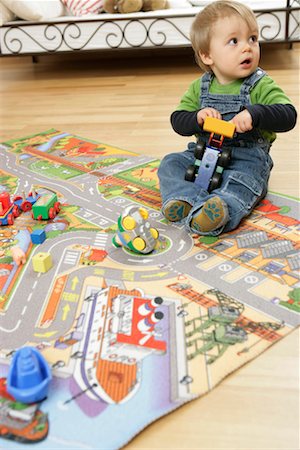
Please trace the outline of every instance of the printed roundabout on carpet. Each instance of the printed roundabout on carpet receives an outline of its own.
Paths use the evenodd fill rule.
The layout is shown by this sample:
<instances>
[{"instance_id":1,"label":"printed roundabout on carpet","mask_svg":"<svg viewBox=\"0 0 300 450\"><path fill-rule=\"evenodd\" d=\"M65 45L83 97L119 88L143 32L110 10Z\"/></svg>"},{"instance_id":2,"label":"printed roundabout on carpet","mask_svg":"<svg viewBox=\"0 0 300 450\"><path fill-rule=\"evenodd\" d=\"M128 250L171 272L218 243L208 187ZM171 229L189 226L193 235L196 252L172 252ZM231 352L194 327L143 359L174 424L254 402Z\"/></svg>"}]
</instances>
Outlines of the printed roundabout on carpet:
<instances>
[{"instance_id":1,"label":"printed roundabout on carpet","mask_svg":"<svg viewBox=\"0 0 300 450\"><path fill-rule=\"evenodd\" d=\"M5 448L22 448L17 442L38 442L34 448L80 449L84 448L119 449L150 423L185 403L198 397L213 389L224 377L255 357L297 327L300 307L299 268L299 222L297 218L298 201L286 196L270 194L237 230L217 238L189 235L182 226L167 223L160 212L160 199L157 172L159 161L155 159L51 129L39 134L2 143L0 149L1 158L0 191L26 196L33 186L39 195L56 192L62 209L51 219L39 221L32 218L31 211L21 213L11 225L1 227L0 247L0 398L6 412L0 415L0 434ZM47 399L39 404L25 405L15 401L6 391L6 377L14 350L29 344L40 350L52 368L53 378ZM124 248L114 248L112 242L118 218L125 207L132 204L148 209L150 222L159 230L159 239L154 251L148 255L136 254ZM50 253L54 265L44 273L34 272L32 261L38 252ZM27 263L19 267L13 264L10 249L16 242L27 252ZM38 229L45 230L47 238L42 244L32 244L29 234ZM1 218L8 211L4 207Z\"/></svg>"}]
</instances>

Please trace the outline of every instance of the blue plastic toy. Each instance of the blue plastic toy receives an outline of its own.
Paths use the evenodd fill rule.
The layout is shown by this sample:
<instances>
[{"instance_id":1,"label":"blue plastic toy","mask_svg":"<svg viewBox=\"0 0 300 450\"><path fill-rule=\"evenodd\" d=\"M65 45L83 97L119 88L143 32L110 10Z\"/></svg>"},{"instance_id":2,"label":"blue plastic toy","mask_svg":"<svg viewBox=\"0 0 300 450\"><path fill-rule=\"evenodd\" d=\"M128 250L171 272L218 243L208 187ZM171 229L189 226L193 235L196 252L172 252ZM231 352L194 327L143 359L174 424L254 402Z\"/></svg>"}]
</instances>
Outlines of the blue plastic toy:
<instances>
[{"instance_id":1,"label":"blue plastic toy","mask_svg":"<svg viewBox=\"0 0 300 450\"><path fill-rule=\"evenodd\" d=\"M31 240L33 244L39 244L43 243L46 239L46 235L45 230L41 229L36 229L38 230L34 230L31 234Z\"/></svg>"},{"instance_id":2,"label":"blue plastic toy","mask_svg":"<svg viewBox=\"0 0 300 450\"><path fill-rule=\"evenodd\" d=\"M48 363L42 355L36 348L27 346L20 349L15 352L7 377L7 391L18 401L25 403L35 403L40 401L47 397L49 383L51 382L52 376Z\"/></svg>"},{"instance_id":3,"label":"blue plastic toy","mask_svg":"<svg viewBox=\"0 0 300 450\"><path fill-rule=\"evenodd\" d=\"M222 180L222 173L224 169L229 163L231 154L231 150L228 148L222 150L222 145L225 137L232 138L235 131L235 125L229 122L210 117L206 117L203 127L203 130L211 133L207 145L199 139L197 143L189 143L189 149L194 151L195 160L194 164L188 167L185 176L185 180L194 182L200 187L210 192L219 187Z\"/></svg>"}]
</instances>

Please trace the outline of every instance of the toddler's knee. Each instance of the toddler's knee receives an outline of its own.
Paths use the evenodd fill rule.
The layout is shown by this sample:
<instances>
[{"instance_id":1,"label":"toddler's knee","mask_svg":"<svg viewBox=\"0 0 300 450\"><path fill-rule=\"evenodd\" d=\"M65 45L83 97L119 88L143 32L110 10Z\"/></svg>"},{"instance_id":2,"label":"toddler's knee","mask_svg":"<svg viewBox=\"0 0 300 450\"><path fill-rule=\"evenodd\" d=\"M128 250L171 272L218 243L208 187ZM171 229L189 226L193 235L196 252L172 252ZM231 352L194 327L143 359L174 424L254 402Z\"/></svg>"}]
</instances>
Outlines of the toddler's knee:
<instances>
[{"instance_id":1,"label":"toddler's knee","mask_svg":"<svg viewBox=\"0 0 300 450\"><path fill-rule=\"evenodd\" d=\"M173 161L174 161L175 158L178 157L178 154L174 153L172 153L165 155L162 159L160 165L164 165L169 163Z\"/></svg>"},{"instance_id":2,"label":"toddler's knee","mask_svg":"<svg viewBox=\"0 0 300 450\"><path fill-rule=\"evenodd\" d=\"M167 169L170 169L170 165L171 167L174 160L174 155L176 154L169 154L165 156L162 159L158 168L158 176L163 172L164 174Z\"/></svg>"}]
</instances>

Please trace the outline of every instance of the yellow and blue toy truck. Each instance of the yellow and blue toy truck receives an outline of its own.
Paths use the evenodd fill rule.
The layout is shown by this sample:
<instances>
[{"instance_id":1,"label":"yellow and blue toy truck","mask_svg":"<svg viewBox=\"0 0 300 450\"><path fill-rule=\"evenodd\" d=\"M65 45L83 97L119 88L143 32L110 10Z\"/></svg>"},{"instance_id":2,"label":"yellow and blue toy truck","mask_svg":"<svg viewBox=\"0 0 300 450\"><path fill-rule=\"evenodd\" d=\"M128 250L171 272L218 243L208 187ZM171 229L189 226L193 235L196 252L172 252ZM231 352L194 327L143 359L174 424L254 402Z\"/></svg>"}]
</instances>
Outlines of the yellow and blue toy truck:
<instances>
[{"instance_id":1,"label":"yellow and blue toy truck","mask_svg":"<svg viewBox=\"0 0 300 450\"><path fill-rule=\"evenodd\" d=\"M207 145L201 140L196 143L189 143L189 149L194 149L195 163L187 168L184 180L194 182L202 188L210 192L219 187L221 183L223 170L228 164L230 160L231 152L229 148L223 149L221 148L225 137L232 138L235 131L235 125L229 122L215 118L207 117L204 122L203 130L211 133Z\"/></svg>"}]
</instances>

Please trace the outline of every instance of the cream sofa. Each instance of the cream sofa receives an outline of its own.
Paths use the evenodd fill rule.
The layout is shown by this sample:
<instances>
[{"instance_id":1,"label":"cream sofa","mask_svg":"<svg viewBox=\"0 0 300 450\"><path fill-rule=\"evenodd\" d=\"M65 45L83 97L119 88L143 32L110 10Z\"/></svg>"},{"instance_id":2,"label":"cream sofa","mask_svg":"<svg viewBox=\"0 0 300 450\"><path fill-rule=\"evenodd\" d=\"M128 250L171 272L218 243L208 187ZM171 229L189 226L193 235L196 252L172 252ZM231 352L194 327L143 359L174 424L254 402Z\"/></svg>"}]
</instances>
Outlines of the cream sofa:
<instances>
[{"instance_id":1,"label":"cream sofa","mask_svg":"<svg viewBox=\"0 0 300 450\"><path fill-rule=\"evenodd\" d=\"M39 20L14 20L3 23L0 29L0 56L50 54L66 52L76 52L103 51L115 49L136 49L190 47L189 32L191 24L196 13L212 0L190 0L190 7L180 8L173 8L152 12L143 12L128 14L100 14L93 16L78 17L61 15L57 17L47 18L43 17ZM249 0L245 1L255 12L260 28L260 41L265 43L274 42L281 42L292 43L300 40L299 16L300 12L300 0Z\"/></svg>"}]
</instances>

